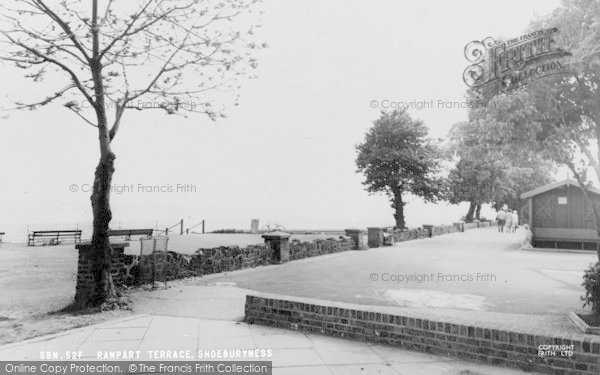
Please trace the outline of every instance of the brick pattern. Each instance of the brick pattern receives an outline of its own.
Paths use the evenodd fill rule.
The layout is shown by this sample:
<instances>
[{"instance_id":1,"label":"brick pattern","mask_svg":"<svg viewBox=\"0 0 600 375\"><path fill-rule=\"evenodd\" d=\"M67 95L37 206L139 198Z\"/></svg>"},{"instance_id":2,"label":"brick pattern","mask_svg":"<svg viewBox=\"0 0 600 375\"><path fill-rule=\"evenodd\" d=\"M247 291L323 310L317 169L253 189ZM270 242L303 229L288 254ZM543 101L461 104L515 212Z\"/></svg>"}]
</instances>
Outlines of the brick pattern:
<instances>
[{"instance_id":1,"label":"brick pattern","mask_svg":"<svg viewBox=\"0 0 600 375\"><path fill-rule=\"evenodd\" d=\"M98 294L98 289L102 288L105 286L96 284L95 275L99 269L98 265L102 263L102 257L90 243L76 244L78 251L78 267L76 289L75 299L76 303L84 303L89 300L89 296ZM111 275L116 285L121 285L123 281L121 273L122 262L125 244L112 244L110 256L111 258Z\"/></svg>"},{"instance_id":2,"label":"brick pattern","mask_svg":"<svg viewBox=\"0 0 600 375\"><path fill-rule=\"evenodd\" d=\"M464 225L464 229L467 230L479 228L479 227L481 223L477 222L473 222L471 223L465 223Z\"/></svg>"},{"instance_id":3,"label":"brick pattern","mask_svg":"<svg viewBox=\"0 0 600 375\"><path fill-rule=\"evenodd\" d=\"M273 260L273 252L268 243L264 245L253 245L242 248L235 246L200 249L190 256L171 251L156 253L156 269L153 270L154 259L152 254L140 256L124 254L123 248L113 249L111 274L116 285L134 285L151 282L154 275L156 281L167 281L189 277L198 276L231 271L271 264ZM351 250L352 241L348 238L343 236L338 239L317 240L305 242L294 240L289 243L290 260L294 260L334 253ZM80 250L80 270L87 270L90 256L83 256ZM93 278L84 271L79 277L90 278L89 286L93 287Z\"/></svg>"},{"instance_id":4,"label":"brick pattern","mask_svg":"<svg viewBox=\"0 0 600 375\"><path fill-rule=\"evenodd\" d=\"M416 228L412 229L400 230L395 230L392 235L393 237L393 242L402 242L411 240L420 239L428 237L428 231L422 228Z\"/></svg>"},{"instance_id":5,"label":"brick pattern","mask_svg":"<svg viewBox=\"0 0 600 375\"><path fill-rule=\"evenodd\" d=\"M349 251L352 247L352 239L345 237L343 237L338 240L334 239L320 240L321 239L308 242L304 242L297 240L293 240L289 242L290 254L290 260L294 260L317 256L345 251Z\"/></svg>"},{"instance_id":6,"label":"brick pattern","mask_svg":"<svg viewBox=\"0 0 600 375\"><path fill-rule=\"evenodd\" d=\"M453 225L441 225L439 226L433 226L431 236L436 236L448 234L452 233L457 232L457 228Z\"/></svg>"},{"instance_id":7,"label":"brick pattern","mask_svg":"<svg viewBox=\"0 0 600 375\"><path fill-rule=\"evenodd\" d=\"M111 274L113 281L116 285L122 285L124 282L125 276L123 271L125 267L125 259L124 248L113 248L112 257L112 261Z\"/></svg>"},{"instance_id":8,"label":"brick pattern","mask_svg":"<svg viewBox=\"0 0 600 375\"><path fill-rule=\"evenodd\" d=\"M337 307L333 304L302 302L271 297L247 295L245 310L245 321L252 324L259 324L323 334L345 338L364 340L399 347L405 349L456 357L466 360L551 374L596 375L600 373L600 336L579 334L550 336L529 334L501 329L494 329L442 321L435 321L369 310L359 306L355 308ZM538 349L539 345L573 345L573 355L569 357L560 357L560 351L556 351L556 357L538 357Z\"/></svg>"},{"instance_id":9,"label":"brick pattern","mask_svg":"<svg viewBox=\"0 0 600 375\"><path fill-rule=\"evenodd\" d=\"M434 226L430 225L423 225L423 228L419 228L400 231L395 231L393 234L394 242L398 242L442 235L459 232L462 226L465 230L494 226L496 222L486 221L475 221L471 223L455 223L451 225L438 225Z\"/></svg>"}]
</instances>

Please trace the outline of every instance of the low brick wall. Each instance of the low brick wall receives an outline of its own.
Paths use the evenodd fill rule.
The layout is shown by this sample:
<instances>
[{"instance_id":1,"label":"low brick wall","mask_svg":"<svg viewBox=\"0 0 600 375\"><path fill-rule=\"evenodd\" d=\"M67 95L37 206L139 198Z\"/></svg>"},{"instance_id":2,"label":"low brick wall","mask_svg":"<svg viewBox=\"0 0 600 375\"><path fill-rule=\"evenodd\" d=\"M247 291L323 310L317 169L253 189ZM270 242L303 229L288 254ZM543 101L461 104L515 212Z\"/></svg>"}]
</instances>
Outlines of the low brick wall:
<instances>
[{"instance_id":1,"label":"low brick wall","mask_svg":"<svg viewBox=\"0 0 600 375\"><path fill-rule=\"evenodd\" d=\"M334 239L320 240L316 240L308 242L304 242L297 240L290 241L290 260L295 260L300 259L344 251L350 251L353 241L347 237L343 237L338 240Z\"/></svg>"},{"instance_id":2,"label":"low brick wall","mask_svg":"<svg viewBox=\"0 0 600 375\"><path fill-rule=\"evenodd\" d=\"M356 339L395 346L400 348L456 357L467 360L552 374L596 375L600 373L600 336L577 334L568 334L556 336L541 336L520 332L461 324L438 320L434 321L399 315L383 307L378 310L370 306L353 305L335 302L300 299L291 300L284 297L269 295L247 295L245 307L245 322L250 323L311 332L346 338ZM572 357L538 357L538 349L539 345L572 345Z\"/></svg>"},{"instance_id":3,"label":"low brick wall","mask_svg":"<svg viewBox=\"0 0 600 375\"><path fill-rule=\"evenodd\" d=\"M393 242L402 242L411 240L420 239L428 237L428 234L426 230L422 228L413 228L415 229L397 230L393 231Z\"/></svg>"},{"instance_id":4,"label":"low brick wall","mask_svg":"<svg viewBox=\"0 0 600 375\"><path fill-rule=\"evenodd\" d=\"M423 228L413 228L415 229L395 230L392 234L393 242L401 242L430 237L429 229ZM459 226L452 224L454 225L439 225L431 226L431 237L436 236L444 235L452 233L459 232ZM481 222L464 223L464 230L467 230L485 227L489 227L496 224L489 221L483 221Z\"/></svg>"},{"instance_id":5,"label":"low brick wall","mask_svg":"<svg viewBox=\"0 0 600 375\"><path fill-rule=\"evenodd\" d=\"M465 223L464 225L464 229L467 230L479 228L479 223L477 222L473 222L469 223Z\"/></svg>"},{"instance_id":6,"label":"low brick wall","mask_svg":"<svg viewBox=\"0 0 600 375\"><path fill-rule=\"evenodd\" d=\"M448 234L452 233L457 232L457 228L453 225L442 225L438 226L433 226L432 231L432 236L436 236Z\"/></svg>"},{"instance_id":7,"label":"low brick wall","mask_svg":"<svg viewBox=\"0 0 600 375\"><path fill-rule=\"evenodd\" d=\"M157 252L155 256L151 255L125 255L122 251L113 255L113 280L118 285L134 285L151 282L154 277L158 281L164 281L231 271L271 264L273 252L268 245L252 245L242 248L235 246L201 249L191 255L181 254L173 251ZM300 259L350 250L352 242L347 236L336 239L318 240L303 242L295 240L290 242L290 260ZM153 270L154 258L156 256L156 269Z\"/></svg>"}]
</instances>

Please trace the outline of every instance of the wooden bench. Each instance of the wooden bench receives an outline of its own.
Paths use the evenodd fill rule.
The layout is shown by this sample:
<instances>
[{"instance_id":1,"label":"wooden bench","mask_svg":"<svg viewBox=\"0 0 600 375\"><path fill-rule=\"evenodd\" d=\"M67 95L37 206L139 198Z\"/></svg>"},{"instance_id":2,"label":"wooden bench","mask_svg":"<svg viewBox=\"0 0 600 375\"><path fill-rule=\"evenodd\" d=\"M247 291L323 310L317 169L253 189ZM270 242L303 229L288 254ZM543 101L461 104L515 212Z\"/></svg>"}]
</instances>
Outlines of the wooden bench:
<instances>
[{"instance_id":1,"label":"wooden bench","mask_svg":"<svg viewBox=\"0 0 600 375\"><path fill-rule=\"evenodd\" d=\"M152 237L154 229L120 229L118 230L109 230L108 233L109 236L125 236L123 237L129 238L132 236L138 235L143 236Z\"/></svg>"},{"instance_id":2,"label":"wooden bench","mask_svg":"<svg viewBox=\"0 0 600 375\"><path fill-rule=\"evenodd\" d=\"M28 246L35 246L36 239L50 239L49 245L58 245L61 239L70 238L74 240L76 244L80 243L82 230L48 230L46 231L34 231L28 235Z\"/></svg>"}]
</instances>

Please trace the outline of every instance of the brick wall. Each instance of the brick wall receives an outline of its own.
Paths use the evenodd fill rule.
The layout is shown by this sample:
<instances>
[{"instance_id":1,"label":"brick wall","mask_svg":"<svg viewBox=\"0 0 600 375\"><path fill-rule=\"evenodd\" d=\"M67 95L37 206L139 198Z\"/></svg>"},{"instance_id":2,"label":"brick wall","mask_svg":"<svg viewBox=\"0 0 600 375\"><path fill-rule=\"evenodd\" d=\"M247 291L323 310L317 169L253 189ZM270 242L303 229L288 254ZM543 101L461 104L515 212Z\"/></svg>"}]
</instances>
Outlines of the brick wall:
<instances>
[{"instance_id":1,"label":"brick wall","mask_svg":"<svg viewBox=\"0 0 600 375\"><path fill-rule=\"evenodd\" d=\"M255 267L272 263L273 252L268 243L263 245L255 245L242 248L235 246L206 249L200 249L191 255L180 254L172 251L157 253L157 259L156 280L166 281L193 276L200 276L214 273L227 272L247 268ZM141 257L134 255L125 255L122 250L115 252L113 256L113 279L118 286L123 284L132 285L151 281L153 273L153 259L151 255L145 255ZM294 240L289 242L290 254L290 260L294 260L351 250L355 246L351 237L341 236L336 239L332 238L325 240L321 239L305 242ZM422 228L416 228L392 232L393 242L401 242L429 237L429 230ZM453 225L440 225L431 227L431 236L438 236L455 232L459 229ZM477 228L482 223L465 224L465 229ZM486 221L487 227L491 224Z\"/></svg>"},{"instance_id":2,"label":"brick wall","mask_svg":"<svg viewBox=\"0 0 600 375\"><path fill-rule=\"evenodd\" d=\"M248 295L246 299L245 312L245 321L252 324L259 324L323 334L345 338L364 340L399 347L405 349L456 357L467 360L552 374L595 375L600 374L600 336L567 333L559 336L536 335L528 333L462 324L441 320L429 320L400 315L385 308L378 311L369 306L352 305L343 303L313 300L266 295ZM538 357L538 345L573 345L573 355L569 357Z\"/></svg>"},{"instance_id":3,"label":"brick wall","mask_svg":"<svg viewBox=\"0 0 600 375\"><path fill-rule=\"evenodd\" d=\"M393 238L393 242L400 242L430 237L429 230L424 228L412 228L414 229L396 230L392 233ZM438 236L458 232L459 228L455 225L436 225L431 227L431 236ZM494 224L489 221L476 222L478 221L470 223L464 223L464 230L468 230L483 227L489 227Z\"/></svg>"},{"instance_id":4,"label":"brick wall","mask_svg":"<svg viewBox=\"0 0 600 375\"><path fill-rule=\"evenodd\" d=\"M121 286L128 279L127 284L132 285L151 282L155 271L155 281L168 281L187 277L204 275L231 271L271 264L273 252L268 245L252 245L242 248L235 246L201 249L190 255L180 254L174 251L156 252L156 270L153 271L154 260L153 255L136 256L132 255L124 255L122 251L113 257L113 280ZM294 240L290 242L290 260L299 259L350 250L352 241L344 236L339 239L318 240L303 242ZM131 268L137 267L133 275L126 270L125 263L131 264ZM126 257L130 258L128 262L123 261Z\"/></svg>"},{"instance_id":5,"label":"brick wall","mask_svg":"<svg viewBox=\"0 0 600 375\"><path fill-rule=\"evenodd\" d=\"M427 238L427 231L422 228L413 228L415 229L397 230L393 232L393 242L400 242L418 239Z\"/></svg>"},{"instance_id":6,"label":"brick wall","mask_svg":"<svg viewBox=\"0 0 600 375\"><path fill-rule=\"evenodd\" d=\"M290 260L295 260L300 259L333 253L351 250L352 240L346 237L343 237L338 240L334 239L320 240L316 240L308 242L302 242L298 240L294 240L290 241Z\"/></svg>"},{"instance_id":7,"label":"brick wall","mask_svg":"<svg viewBox=\"0 0 600 375\"><path fill-rule=\"evenodd\" d=\"M432 236L436 236L448 234L452 233L457 232L457 228L453 225L442 225L438 226L433 226L432 231Z\"/></svg>"}]
</instances>

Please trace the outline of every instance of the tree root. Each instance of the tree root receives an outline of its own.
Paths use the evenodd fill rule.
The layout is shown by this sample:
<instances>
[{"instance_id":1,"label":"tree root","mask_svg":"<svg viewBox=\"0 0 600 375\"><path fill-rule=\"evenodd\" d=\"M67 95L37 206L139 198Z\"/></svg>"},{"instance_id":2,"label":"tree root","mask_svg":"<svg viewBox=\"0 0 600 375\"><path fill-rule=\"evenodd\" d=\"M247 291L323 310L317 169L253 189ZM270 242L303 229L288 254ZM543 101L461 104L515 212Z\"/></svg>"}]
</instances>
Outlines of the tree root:
<instances>
[{"instance_id":1,"label":"tree root","mask_svg":"<svg viewBox=\"0 0 600 375\"><path fill-rule=\"evenodd\" d=\"M100 311L124 310L133 310L133 304L131 300L128 296L124 295L119 295L121 296L108 298L100 305Z\"/></svg>"}]
</instances>

